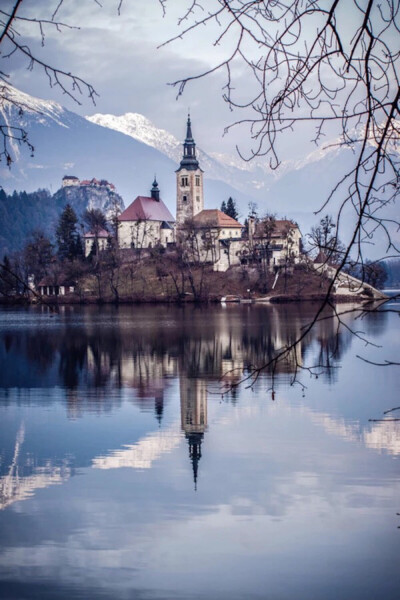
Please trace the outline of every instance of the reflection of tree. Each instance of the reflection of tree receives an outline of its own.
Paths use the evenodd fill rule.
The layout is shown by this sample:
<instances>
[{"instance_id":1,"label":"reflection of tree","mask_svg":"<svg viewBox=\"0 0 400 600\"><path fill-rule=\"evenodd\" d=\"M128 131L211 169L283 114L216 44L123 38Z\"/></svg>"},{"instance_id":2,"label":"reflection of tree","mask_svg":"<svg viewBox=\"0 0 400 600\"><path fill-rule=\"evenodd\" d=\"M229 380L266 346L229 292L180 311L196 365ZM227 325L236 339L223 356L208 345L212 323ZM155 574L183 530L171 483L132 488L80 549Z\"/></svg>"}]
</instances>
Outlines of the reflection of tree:
<instances>
[{"instance_id":1,"label":"reflection of tree","mask_svg":"<svg viewBox=\"0 0 400 600\"><path fill-rule=\"evenodd\" d=\"M40 373L45 374L51 367L54 361L57 348L57 341L50 336L50 338L45 331L36 331L34 336L24 335L24 340L20 342L24 348L24 352L30 363L34 364Z\"/></svg>"},{"instance_id":2,"label":"reflection of tree","mask_svg":"<svg viewBox=\"0 0 400 600\"><path fill-rule=\"evenodd\" d=\"M0 338L3 355L11 364L20 365L22 357L31 366L39 367L43 384L54 384L57 377L62 386L70 390L89 389L106 390L110 387L129 387L136 392L133 398L145 410L151 408L160 420L163 411L164 393L170 377L203 378L220 381L222 377L228 385L236 384L253 365L267 362L276 352L289 347L300 333L309 315L307 307L297 304L244 307L233 306L215 309L148 307L135 308L123 307L119 309L71 308L59 324L52 320L51 325L38 328L4 331ZM330 318L321 321L285 359L265 373L270 375L293 374L302 367L305 356L328 369L328 377L349 347L350 338L342 328L337 336L338 319ZM365 322L367 327L375 327L377 318L384 324L385 315L374 312ZM18 374L19 385L23 384L24 374ZM326 308L325 316L332 317L331 309ZM354 321L354 315L349 315L348 322Z\"/></svg>"},{"instance_id":3,"label":"reflection of tree","mask_svg":"<svg viewBox=\"0 0 400 600\"><path fill-rule=\"evenodd\" d=\"M75 389L79 384L79 376L82 372L85 364L86 348L86 340L82 330L74 331L74 336L65 335L64 339L59 351L60 355L59 364L59 373L62 379L64 387L68 389Z\"/></svg>"},{"instance_id":4,"label":"reflection of tree","mask_svg":"<svg viewBox=\"0 0 400 600\"><path fill-rule=\"evenodd\" d=\"M388 316L388 312L384 310L380 311L366 311L363 315L361 323L363 328L367 334L375 333L378 330L384 330L387 326Z\"/></svg>"},{"instance_id":5,"label":"reflection of tree","mask_svg":"<svg viewBox=\"0 0 400 600\"><path fill-rule=\"evenodd\" d=\"M327 318L317 323L315 331L316 351L316 364L323 366L323 375L327 381L336 381L337 367L341 358L351 345L351 335L348 330L338 327L338 321L329 314Z\"/></svg>"}]
</instances>

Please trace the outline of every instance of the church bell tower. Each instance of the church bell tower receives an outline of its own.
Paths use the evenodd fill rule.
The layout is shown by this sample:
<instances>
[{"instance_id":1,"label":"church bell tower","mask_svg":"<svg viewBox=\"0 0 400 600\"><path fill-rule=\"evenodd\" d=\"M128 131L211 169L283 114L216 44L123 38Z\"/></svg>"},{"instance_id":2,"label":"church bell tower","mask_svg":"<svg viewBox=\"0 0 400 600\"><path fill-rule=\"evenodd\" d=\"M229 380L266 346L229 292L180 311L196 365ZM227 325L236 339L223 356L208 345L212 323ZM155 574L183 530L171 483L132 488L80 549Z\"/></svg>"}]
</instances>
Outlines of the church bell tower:
<instances>
[{"instance_id":1,"label":"church bell tower","mask_svg":"<svg viewBox=\"0 0 400 600\"><path fill-rule=\"evenodd\" d=\"M204 208L203 187L203 172L200 167L196 155L196 145L192 136L190 115L188 115L186 138L183 145L183 157L176 172L177 178L177 209L176 220L178 226L183 224L187 219L191 219Z\"/></svg>"}]
</instances>

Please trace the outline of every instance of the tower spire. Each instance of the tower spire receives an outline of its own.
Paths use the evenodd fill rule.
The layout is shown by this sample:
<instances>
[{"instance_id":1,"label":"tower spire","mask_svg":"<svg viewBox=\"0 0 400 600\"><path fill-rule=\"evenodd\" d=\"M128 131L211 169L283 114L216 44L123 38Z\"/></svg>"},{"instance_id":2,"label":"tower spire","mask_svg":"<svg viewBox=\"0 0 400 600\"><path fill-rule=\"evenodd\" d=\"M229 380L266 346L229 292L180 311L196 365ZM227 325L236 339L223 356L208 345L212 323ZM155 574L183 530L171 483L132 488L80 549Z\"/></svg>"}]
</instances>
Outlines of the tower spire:
<instances>
[{"instance_id":1,"label":"tower spire","mask_svg":"<svg viewBox=\"0 0 400 600\"><path fill-rule=\"evenodd\" d=\"M187 129L186 138L185 142L194 142L191 129L191 125L190 112L188 114L187 125Z\"/></svg>"},{"instance_id":2,"label":"tower spire","mask_svg":"<svg viewBox=\"0 0 400 600\"><path fill-rule=\"evenodd\" d=\"M177 224L182 225L187 219L191 219L195 215L202 211L204 206L203 189L203 172L199 165L196 153L196 145L193 137L191 119L189 111L187 118L186 127L186 137L183 143L183 155L176 173L177 183Z\"/></svg>"},{"instance_id":3,"label":"tower spire","mask_svg":"<svg viewBox=\"0 0 400 600\"><path fill-rule=\"evenodd\" d=\"M201 446L204 433L196 433L191 433L186 435L189 443L189 457L192 464L193 474L194 488L197 492L198 469L200 459L202 455L201 452Z\"/></svg>"},{"instance_id":4,"label":"tower spire","mask_svg":"<svg viewBox=\"0 0 400 600\"><path fill-rule=\"evenodd\" d=\"M180 169L185 168L190 171L199 169L199 164L196 155L196 145L193 137L191 125L190 113L188 113L187 124L186 137L183 146L183 157L180 163Z\"/></svg>"}]
</instances>

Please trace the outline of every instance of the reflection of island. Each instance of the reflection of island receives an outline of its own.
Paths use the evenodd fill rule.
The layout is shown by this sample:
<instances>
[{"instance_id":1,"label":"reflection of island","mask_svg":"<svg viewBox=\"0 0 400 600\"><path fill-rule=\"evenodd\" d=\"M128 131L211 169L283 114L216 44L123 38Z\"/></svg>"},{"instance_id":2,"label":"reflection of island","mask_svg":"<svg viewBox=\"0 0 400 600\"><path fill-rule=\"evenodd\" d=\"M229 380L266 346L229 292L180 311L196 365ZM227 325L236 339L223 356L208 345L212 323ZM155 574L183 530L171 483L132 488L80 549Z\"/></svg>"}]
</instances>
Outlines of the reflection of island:
<instances>
[{"instance_id":1,"label":"reflection of island","mask_svg":"<svg viewBox=\"0 0 400 600\"><path fill-rule=\"evenodd\" d=\"M0 388L62 387L67 390L72 416L80 416L79 405L86 394L72 392L90 390L84 410L108 411L113 401L111 391L123 387L133 389L132 400L146 410L152 409L162 419L164 395L169 379L178 375L219 381L223 375L227 383L236 383L254 367L265 365L281 350L289 347L301 335L303 326L308 322L312 311L299 306L258 306L250 307L233 306L222 309L171 308L123 307L108 316L92 307L80 309L72 307L70 316L54 319L50 328L36 326L31 328L0 332L0 360L3 366L0 376ZM276 364L274 375L291 375L306 362L326 365L325 376L330 377L351 343L351 335L344 330L337 335L337 319L333 318L321 322L281 361ZM272 371L270 367L263 373L268 377Z\"/></svg>"},{"instance_id":2,"label":"reflection of island","mask_svg":"<svg viewBox=\"0 0 400 600\"><path fill-rule=\"evenodd\" d=\"M297 306L233 307L210 310L190 308L160 309L156 319L151 309L139 309L137 314L130 308L123 308L102 325L103 316L92 308L78 312L78 321L52 322L52 328L0 331L0 357L3 367L0 376L0 387L24 389L60 387L64 389L68 416L78 418L86 412L100 413L114 411L124 401L131 401L143 411L151 411L161 426L165 408L175 380L179 380L181 422L167 428L161 427L134 443L103 453L100 446L95 458L90 457L92 467L102 469L126 468L149 469L161 458L175 449L186 438L195 488L199 475L199 468L207 427L207 386L222 381L235 384L255 365L266 364L278 350L292 344L310 316ZM13 456L8 470L0 479L0 509L29 497L37 489L65 481L72 473L71 464L67 459L57 463L49 459L38 464L27 454L20 453L24 442L24 430L22 426L16 438ZM297 347L295 352L277 365L274 375L286 376L312 357L315 362L328 364L326 376L330 377L334 366L342 359L351 342L350 334L343 333L337 336L335 318L321 322ZM367 430L323 414L315 416L326 430L374 449L400 455L400 434L398 426L392 422L376 423Z\"/></svg>"},{"instance_id":3,"label":"reflection of island","mask_svg":"<svg viewBox=\"0 0 400 600\"><path fill-rule=\"evenodd\" d=\"M182 442L182 437L178 430L177 425L173 425L166 429L157 431L146 436L134 444L126 446L119 450L110 451L107 455L94 458L91 465L95 468L104 469L111 469L127 467L141 469L151 468L156 460L175 449ZM180 377L180 387L181 429L184 433L189 446L189 455L192 465L194 481L196 488L198 473L198 464L201 457L201 447L207 424L207 385L205 380L192 379Z\"/></svg>"},{"instance_id":4,"label":"reflection of island","mask_svg":"<svg viewBox=\"0 0 400 600\"><path fill-rule=\"evenodd\" d=\"M183 378L180 383L181 397L181 433L177 422L165 429L159 429L145 436L134 443L98 456L92 459L91 468L104 470L126 468L143 470L153 468L156 462L179 447L183 440L182 431L188 443L195 488L197 487L198 474L204 436L207 429L207 392L206 381L199 381ZM0 477L0 510L20 501L30 498L37 490L65 482L72 476L73 472L66 458L61 465L56 465L52 459L47 459L40 464L35 464L28 452L23 453L25 429L22 423L17 433L11 463L5 475ZM326 413L320 413L307 409L307 413L313 422L321 426L327 433L381 452L386 452L394 456L400 456L400 429L397 423L390 421L375 423L363 428L359 422L349 422L342 418L334 417Z\"/></svg>"}]
</instances>

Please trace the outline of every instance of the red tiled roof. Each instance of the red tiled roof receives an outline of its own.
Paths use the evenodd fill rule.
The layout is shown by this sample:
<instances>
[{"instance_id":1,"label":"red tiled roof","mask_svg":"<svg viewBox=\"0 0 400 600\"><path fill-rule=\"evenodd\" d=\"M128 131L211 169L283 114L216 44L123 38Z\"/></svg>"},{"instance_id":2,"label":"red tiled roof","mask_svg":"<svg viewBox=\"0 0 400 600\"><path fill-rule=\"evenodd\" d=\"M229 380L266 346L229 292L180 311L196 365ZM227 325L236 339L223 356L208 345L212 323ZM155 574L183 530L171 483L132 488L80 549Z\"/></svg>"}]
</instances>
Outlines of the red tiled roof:
<instances>
[{"instance_id":1,"label":"red tiled roof","mask_svg":"<svg viewBox=\"0 0 400 600\"><path fill-rule=\"evenodd\" d=\"M102 229L98 231L97 236L99 238L108 238L110 235L111 234L107 231L103 229ZM95 233L91 232L88 232L84 234L84 238L96 238Z\"/></svg>"},{"instance_id":2,"label":"red tiled roof","mask_svg":"<svg viewBox=\"0 0 400 600\"><path fill-rule=\"evenodd\" d=\"M270 234L271 237L285 237L290 229L298 229L297 224L289 220L284 219L282 220L274 220L273 223L274 226ZM264 228L265 223L261 222L256 224L255 231L255 237L265 237L265 226Z\"/></svg>"},{"instance_id":3,"label":"red tiled roof","mask_svg":"<svg viewBox=\"0 0 400 600\"><path fill-rule=\"evenodd\" d=\"M203 226L223 228L241 228L243 227L239 222L227 215L223 212L217 209L205 209L200 212L193 217L194 223Z\"/></svg>"},{"instance_id":4,"label":"red tiled roof","mask_svg":"<svg viewBox=\"0 0 400 600\"><path fill-rule=\"evenodd\" d=\"M138 196L125 211L120 214L118 218L119 221L135 221L140 220L159 221L174 222L175 220L170 212L162 200L157 201L150 197Z\"/></svg>"}]
</instances>

